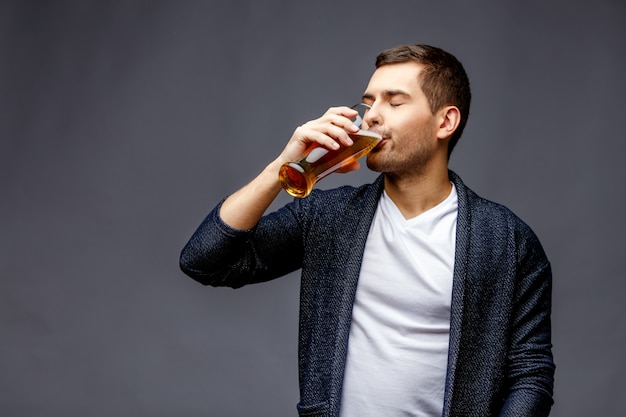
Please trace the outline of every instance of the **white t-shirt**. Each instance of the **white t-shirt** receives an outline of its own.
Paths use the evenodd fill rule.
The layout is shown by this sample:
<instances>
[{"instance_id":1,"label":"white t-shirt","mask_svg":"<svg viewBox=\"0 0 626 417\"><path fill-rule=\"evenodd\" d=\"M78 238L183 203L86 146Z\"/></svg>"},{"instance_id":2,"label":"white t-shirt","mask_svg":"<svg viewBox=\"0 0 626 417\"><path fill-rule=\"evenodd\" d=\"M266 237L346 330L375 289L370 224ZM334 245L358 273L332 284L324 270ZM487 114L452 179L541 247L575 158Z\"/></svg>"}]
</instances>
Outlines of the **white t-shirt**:
<instances>
[{"instance_id":1,"label":"white t-shirt","mask_svg":"<svg viewBox=\"0 0 626 417\"><path fill-rule=\"evenodd\" d=\"M443 202L416 217L407 220L387 195L382 194L367 240L352 315L340 417L386 416L441 416L447 367L451 300L457 213L457 193L453 184L451 193Z\"/></svg>"}]
</instances>

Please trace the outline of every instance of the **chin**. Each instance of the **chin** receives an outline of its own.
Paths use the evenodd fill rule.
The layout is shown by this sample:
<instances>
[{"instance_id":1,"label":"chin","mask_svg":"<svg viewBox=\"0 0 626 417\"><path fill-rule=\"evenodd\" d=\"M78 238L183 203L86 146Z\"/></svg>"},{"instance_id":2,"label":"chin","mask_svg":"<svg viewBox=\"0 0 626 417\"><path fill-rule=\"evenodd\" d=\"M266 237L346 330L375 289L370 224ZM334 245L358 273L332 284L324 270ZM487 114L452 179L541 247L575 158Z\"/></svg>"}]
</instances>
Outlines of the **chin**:
<instances>
[{"instance_id":1,"label":"chin","mask_svg":"<svg viewBox=\"0 0 626 417\"><path fill-rule=\"evenodd\" d=\"M380 158L377 158L377 155L372 155L372 153L369 153L367 157L366 162L367 166L371 171L378 172L383 172L383 168L381 163Z\"/></svg>"}]
</instances>

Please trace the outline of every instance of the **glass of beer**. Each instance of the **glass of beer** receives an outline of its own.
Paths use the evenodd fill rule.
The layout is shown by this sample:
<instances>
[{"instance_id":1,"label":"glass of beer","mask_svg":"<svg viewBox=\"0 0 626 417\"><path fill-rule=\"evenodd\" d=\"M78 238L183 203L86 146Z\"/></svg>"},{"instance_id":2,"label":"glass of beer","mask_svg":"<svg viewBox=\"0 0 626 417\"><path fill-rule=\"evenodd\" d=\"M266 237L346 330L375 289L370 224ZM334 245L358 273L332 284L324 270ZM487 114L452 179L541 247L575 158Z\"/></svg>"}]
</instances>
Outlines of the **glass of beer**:
<instances>
[{"instance_id":1,"label":"glass of beer","mask_svg":"<svg viewBox=\"0 0 626 417\"><path fill-rule=\"evenodd\" d=\"M312 144L298 161L286 163L280 168L279 177L282 186L285 191L294 197L301 198L308 196L317 182L331 173L369 153L382 139L379 134L362 129L362 123L365 112L369 109L368 105L361 103L351 107L360 113L352 121L360 129L357 133L349 134L354 143L348 147L343 146L337 150L330 150L318 144Z\"/></svg>"}]
</instances>

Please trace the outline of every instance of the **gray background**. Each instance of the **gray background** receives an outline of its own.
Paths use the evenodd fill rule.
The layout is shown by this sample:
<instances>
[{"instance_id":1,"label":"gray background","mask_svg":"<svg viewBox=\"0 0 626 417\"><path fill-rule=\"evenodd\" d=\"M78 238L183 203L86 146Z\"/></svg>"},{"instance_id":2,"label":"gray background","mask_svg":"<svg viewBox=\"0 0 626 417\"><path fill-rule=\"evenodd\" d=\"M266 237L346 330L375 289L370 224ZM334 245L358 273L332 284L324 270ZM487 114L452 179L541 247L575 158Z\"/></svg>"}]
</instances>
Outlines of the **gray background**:
<instances>
[{"instance_id":1,"label":"gray background","mask_svg":"<svg viewBox=\"0 0 626 417\"><path fill-rule=\"evenodd\" d=\"M553 338L557 367L554 416L622 415L625 365L624 249L624 97L626 93L626 7L624 1L368 1L169 1L2 1L0 5L0 414L4 416L293 416L298 398L296 360L298 275L239 290L204 288L178 271L178 253L203 216L224 196L245 183L279 152L296 126L321 114L330 105L351 104L359 98L373 70L373 59L380 50L401 43L430 43L451 51L463 62L473 84L474 102L467 128L450 164L479 194L507 205L536 230L555 268ZM375 176L366 171L326 178L320 187L369 181Z\"/></svg>"}]
</instances>

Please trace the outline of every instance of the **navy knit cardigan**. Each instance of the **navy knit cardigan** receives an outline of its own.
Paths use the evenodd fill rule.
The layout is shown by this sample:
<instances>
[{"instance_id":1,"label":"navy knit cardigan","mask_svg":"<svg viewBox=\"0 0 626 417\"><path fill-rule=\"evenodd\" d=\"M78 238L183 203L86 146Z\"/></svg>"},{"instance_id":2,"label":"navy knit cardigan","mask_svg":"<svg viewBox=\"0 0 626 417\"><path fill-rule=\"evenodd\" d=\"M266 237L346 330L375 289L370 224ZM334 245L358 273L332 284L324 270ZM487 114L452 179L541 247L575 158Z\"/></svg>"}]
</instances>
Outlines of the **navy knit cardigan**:
<instances>
[{"instance_id":1,"label":"navy knit cardigan","mask_svg":"<svg viewBox=\"0 0 626 417\"><path fill-rule=\"evenodd\" d=\"M458 214L450 330L449 354L443 416L548 416L552 403L554 365L551 349L551 268L540 243L533 231L507 208L479 197L465 185L457 175L450 171L450 177L458 192ZM366 239L383 187L381 175L374 183L355 188L346 187L325 191L315 190L308 198L298 199L273 213L266 215L254 229L243 231L230 228L219 217L219 205L212 210L195 232L181 253L180 266L186 274L205 285L238 287L276 278L301 268L301 295L298 356L299 362L300 401L297 407L300 416L335 417L339 412L352 308Z\"/></svg>"}]
</instances>

